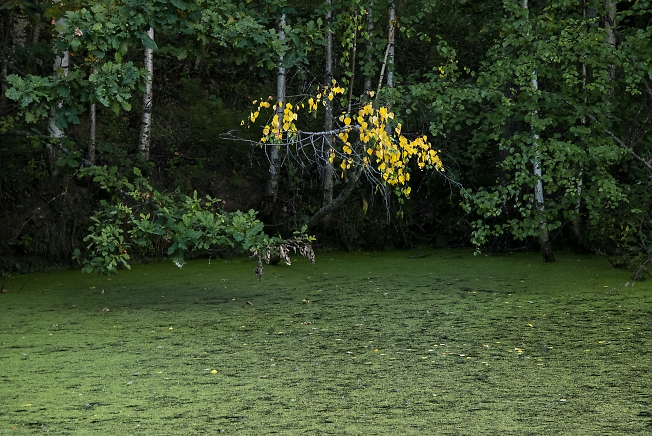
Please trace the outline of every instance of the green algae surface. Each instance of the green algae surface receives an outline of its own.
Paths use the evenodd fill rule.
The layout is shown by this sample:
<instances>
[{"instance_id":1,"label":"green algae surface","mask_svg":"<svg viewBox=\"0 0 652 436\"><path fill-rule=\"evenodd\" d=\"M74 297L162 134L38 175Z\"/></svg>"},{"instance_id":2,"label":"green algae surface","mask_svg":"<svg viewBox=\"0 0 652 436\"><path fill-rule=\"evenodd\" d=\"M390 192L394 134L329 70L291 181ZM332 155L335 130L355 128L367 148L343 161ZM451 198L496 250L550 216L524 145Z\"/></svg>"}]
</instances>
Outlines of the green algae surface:
<instances>
[{"instance_id":1,"label":"green algae surface","mask_svg":"<svg viewBox=\"0 0 652 436\"><path fill-rule=\"evenodd\" d=\"M419 250L376 253L321 253L315 265L297 258L292 266L267 266L261 283L252 272L256 264L248 259L191 261L181 270L170 264L142 265L109 278L72 271L11 277L0 297L0 434L336 434L385 435L390 434L499 435L556 434L627 435L652 433L652 330L652 295L649 281L624 287L629 274L611 269L604 258L558 253L556 264L543 264L537 254L516 253L502 257L474 256L468 251Z\"/></svg>"}]
</instances>

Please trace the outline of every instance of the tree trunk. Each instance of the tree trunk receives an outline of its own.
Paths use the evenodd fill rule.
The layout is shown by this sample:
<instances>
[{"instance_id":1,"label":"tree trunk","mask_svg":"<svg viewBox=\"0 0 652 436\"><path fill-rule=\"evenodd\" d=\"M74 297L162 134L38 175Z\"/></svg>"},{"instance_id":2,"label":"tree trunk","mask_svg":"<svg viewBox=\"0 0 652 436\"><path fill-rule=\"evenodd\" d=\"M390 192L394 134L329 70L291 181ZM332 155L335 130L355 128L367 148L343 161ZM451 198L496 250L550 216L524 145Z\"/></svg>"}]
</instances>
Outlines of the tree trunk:
<instances>
[{"instance_id":1,"label":"tree trunk","mask_svg":"<svg viewBox=\"0 0 652 436\"><path fill-rule=\"evenodd\" d=\"M334 135L328 133L324 138L324 146L322 149L322 158L324 162L323 177L323 194L322 207L328 206L333 200L334 169L332 164L329 159L331 150L333 146ZM326 62L325 69L324 86L332 87L333 73L333 48L332 25L332 0L325 0L328 10L326 18ZM326 106L325 111L324 130L328 132L333 131L333 107L332 100L325 99ZM327 225L331 215L324 215L323 222Z\"/></svg>"},{"instance_id":2,"label":"tree trunk","mask_svg":"<svg viewBox=\"0 0 652 436\"><path fill-rule=\"evenodd\" d=\"M27 41L27 32L29 21L27 16L22 14L15 14L13 20L13 41L14 47L20 48L24 47Z\"/></svg>"},{"instance_id":3,"label":"tree trunk","mask_svg":"<svg viewBox=\"0 0 652 436\"><path fill-rule=\"evenodd\" d=\"M65 132L56 125L56 120L58 111L62 106L62 102L60 101L51 107L48 125L49 135L54 142L58 142L65 136ZM55 59L53 67L53 71L55 75L62 74L67 77L69 68L69 52L65 51L61 53L55 50ZM51 175L58 175L58 168L57 164L59 157L58 148L51 142L46 144ZM60 18L56 23L56 25L62 25L66 22L67 18Z\"/></svg>"},{"instance_id":4,"label":"tree trunk","mask_svg":"<svg viewBox=\"0 0 652 436\"><path fill-rule=\"evenodd\" d=\"M582 236L580 226L581 198L583 190L583 171L582 164L579 162L578 180L576 186L576 191L577 197L574 209L574 214L571 221L572 221L573 232L579 244L584 246L584 239ZM585 19L595 18L597 15L597 10L593 7L587 7L585 2L584 2L582 14ZM588 77L588 65L585 59L582 63L582 89L586 88ZM581 122L582 126L586 126L586 118L582 117ZM586 107L587 101L585 96L584 103Z\"/></svg>"},{"instance_id":5,"label":"tree trunk","mask_svg":"<svg viewBox=\"0 0 652 436\"><path fill-rule=\"evenodd\" d=\"M367 31L368 35L367 44L367 62L369 66L374 63L375 57L373 51L374 44L373 43L373 32L374 28L373 13L373 8L374 4L372 1L367 8ZM369 95L372 90L372 76L367 69L365 77L364 88L365 94Z\"/></svg>"},{"instance_id":6,"label":"tree trunk","mask_svg":"<svg viewBox=\"0 0 652 436\"><path fill-rule=\"evenodd\" d=\"M617 43L616 38L615 28L616 24L616 2L612 0L604 0L605 16L605 26L607 33L607 39L609 44L615 49ZM610 82L615 82L615 65L609 65L608 73L608 77ZM609 92L610 96L613 91L612 87Z\"/></svg>"},{"instance_id":7,"label":"tree trunk","mask_svg":"<svg viewBox=\"0 0 652 436\"><path fill-rule=\"evenodd\" d=\"M389 19L388 42L388 51L387 70L387 85L389 88L393 88L394 69L395 55L395 31L396 11L394 1L392 1L389 6Z\"/></svg>"},{"instance_id":8,"label":"tree trunk","mask_svg":"<svg viewBox=\"0 0 652 436\"><path fill-rule=\"evenodd\" d=\"M273 210L278 194L280 171L281 150L279 145L271 143L268 147L268 153L270 161L270 170L269 168L270 177L267 188L267 196L270 203L269 207ZM279 58L279 64L277 74L277 105L276 109L279 125L279 129L283 130L283 118L286 101L286 69L283 65L283 54ZM285 22L285 15L284 13L279 21L278 30L278 37L282 44L285 39L285 34L284 30Z\"/></svg>"},{"instance_id":9,"label":"tree trunk","mask_svg":"<svg viewBox=\"0 0 652 436\"><path fill-rule=\"evenodd\" d=\"M554 253L550 240L549 233L545 216L545 206L544 189L542 181L541 156L538 143L539 141L539 136L536 132L536 128L533 124L532 129L532 139L534 150L534 159L533 170L536 177L535 192L535 205L539 212L539 242L541 254L545 262L555 262ZM532 72L531 82L534 93L538 93L538 80L536 70ZM535 109L532 113L532 119L537 118L539 112ZM528 10L528 0L523 0L523 8Z\"/></svg>"},{"instance_id":10,"label":"tree trunk","mask_svg":"<svg viewBox=\"0 0 652 436\"><path fill-rule=\"evenodd\" d=\"M96 135L96 124L97 119L96 112L96 104L94 101L90 104L89 113L89 140L87 152L87 158L94 166L95 162ZM96 75L97 71L94 67L92 73Z\"/></svg>"},{"instance_id":11,"label":"tree trunk","mask_svg":"<svg viewBox=\"0 0 652 436\"><path fill-rule=\"evenodd\" d=\"M6 91L7 91L6 78L8 74L8 41L6 37L4 39L3 56L0 67L0 87L1 85L0 94L0 115L3 114L7 104ZM6 21L2 24L6 24ZM4 25L3 28L4 31Z\"/></svg>"},{"instance_id":12,"label":"tree trunk","mask_svg":"<svg viewBox=\"0 0 652 436\"><path fill-rule=\"evenodd\" d=\"M150 154L151 133L152 119L152 106L153 94L152 90L153 74L153 49L145 46L145 67L147 71L147 81L145 86L145 90L143 94L143 112L142 116L140 137L138 149L141 157L144 161L148 161ZM149 28L148 35L150 39L154 40L154 28Z\"/></svg>"},{"instance_id":13,"label":"tree trunk","mask_svg":"<svg viewBox=\"0 0 652 436\"><path fill-rule=\"evenodd\" d=\"M355 77L357 57L357 41L358 29L357 25L358 15L358 8L357 5L354 9L354 14L353 21L354 25L353 34L353 47L351 57L351 74L349 84L348 104L347 109L347 113L351 114L352 110L353 95L353 91L355 82Z\"/></svg>"},{"instance_id":14,"label":"tree trunk","mask_svg":"<svg viewBox=\"0 0 652 436\"><path fill-rule=\"evenodd\" d=\"M316 225L326 216L330 214L344 203L345 200L349 198L358 182L364 168L360 166L353 170L353 174L350 175L345 186L337 197L327 205L325 205L319 210L305 223L308 228L314 227Z\"/></svg>"},{"instance_id":15,"label":"tree trunk","mask_svg":"<svg viewBox=\"0 0 652 436\"><path fill-rule=\"evenodd\" d=\"M395 23L396 25L394 3L392 2L389 8L389 25L388 40L379 76L379 80L376 95L380 92L385 75L386 69L388 72L387 86L393 87L394 54L395 28L396 30ZM389 76L391 71L391 79Z\"/></svg>"}]
</instances>

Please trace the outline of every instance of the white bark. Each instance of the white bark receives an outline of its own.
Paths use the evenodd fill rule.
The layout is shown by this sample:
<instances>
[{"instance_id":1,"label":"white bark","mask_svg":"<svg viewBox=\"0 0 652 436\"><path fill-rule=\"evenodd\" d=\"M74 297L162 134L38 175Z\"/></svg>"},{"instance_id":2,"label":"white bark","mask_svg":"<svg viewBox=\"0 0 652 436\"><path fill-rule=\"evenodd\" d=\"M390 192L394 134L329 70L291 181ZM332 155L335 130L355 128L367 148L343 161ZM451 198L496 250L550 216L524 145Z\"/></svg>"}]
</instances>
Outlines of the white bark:
<instances>
[{"instance_id":1,"label":"white bark","mask_svg":"<svg viewBox=\"0 0 652 436\"><path fill-rule=\"evenodd\" d=\"M91 102L89 109L89 142L87 152L87 158L90 163L95 164L96 133L97 116L96 113L96 102ZM97 74L97 69L93 68L93 74Z\"/></svg>"},{"instance_id":2,"label":"white bark","mask_svg":"<svg viewBox=\"0 0 652 436\"><path fill-rule=\"evenodd\" d=\"M273 204L277 198L280 173L280 146L271 143L268 147L268 151L270 162L270 177L267 188L267 195L271 200ZM279 129L283 129L283 118L286 100L286 69L283 65L283 54L279 58L279 64L277 74L277 113L279 124ZM285 22L285 15L284 13L279 21L278 32L278 36L281 43L285 40L285 34L284 30Z\"/></svg>"},{"instance_id":3,"label":"white bark","mask_svg":"<svg viewBox=\"0 0 652 436\"><path fill-rule=\"evenodd\" d=\"M57 111L62 108L62 102L58 101L55 105L51 107L48 126L49 128L49 135L51 139L58 141L65 136L65 132L56 125ZM69 70L69 51L59 52L55 50L55 59L53 67L53 71L55 75L62 74L67 77ZM55 176L58 172L57 162L59 155L57 149L52 143L48 143L46 146L48 153L49 162L51 173ZM61 18L54 24L58 25L62 25L66 23L67 18Z\"/></svg>"},{"instance_id":4,"label":"white bark","mask_svg":"<svg viewBox=\"0 0 652 436\"><path fill-rule=\"evenodd\" d=\"M390 89L394 87L394 81L393 83L394 75L395 53L395 29L396 11L394 2L392 1L389 6L389 19L388 42L389 47L388 54L388 58L387 62L388 66L387 77L387 85Z\"/></svg>"},{"instance_id":5,"label":"white bark","mask_svg":"<svg viewBox=\"0 0 652 436\"><path fill-rule=\"evenodd\" d=\"M15 14L13 17L13 30L13 45L20 48L24 47L27 41L27 30L29 23L28 16L20 14Z\"/></svg>"},{"instance_id":6,"label":"white bark","mask_svg":"<svg viewBox=\"0 0 652 436\"><path fill-rule=\"evenodd\" d=\"M577 240L581 244L583 244L579 220L581 208L581 198L583 190L583 174L582 163L579 164L578 180L576 186L576 190L577 198L575 203L574 214L572 219L573 231ZM595 18L597 14L596 8L588 8L584 4L583 11L583 18ZM582 62L582 75L583 79L582 86L584 90L587 84L588 67L586 61ZM582 126L586 125L586 118L582 117L581 122ZM584 102L586 106L586 97Z\"/></svg>"},{"instance_id":7,"label":"white bark","mask_svg":"<svg viewBox=\"0 0 652 436\"><path fill-rule=\"evenodd\" d=\"M389 20L388 37L387 60L387 80L386 84L388 88L393 88L394 84L395 49L396 10L394 2L392 1L389 6ZM388 136L392 136L392 128L388 121L386 125L386 131ZM387 196L389 191L387 185L385 191Z\"/></svg>"},{"instance_id":8,"label":"white bark","mask_svg":"<svg viewBox=\"0 0 652 436\"><path fill-rule=\"evenodd\" d=\"M605 16L605 27L607 32L607 36L608 44L615 48L617 43L616 38L615 28L616 24L616 2L612 0L604 0ZM608 76L610 82L613 82L615 79L615 65L609 65ZM613 91L613 89L610 89L610 95Z\"/></svg>"},{"instance_id":9,"label":"white bark","mask_svg":"<svg viewBox=\"0 0 652 436\"><path fill-rule=\"evenodd\" d=\"M395 31L396 27L394 2L390 3L389 16L390 14L389 25L388 40L380 72L378 85L376 93L377 95L380 91L385 75L386 69L391 71L392 77L387 79L388 86L393 87L394 51ZM391 63L391 66L387 66ZM391 60L390 57L390 52L391 54Z\"/></svg>"},{"instance_id":10,"label":"white bark","mask_svg":"<svg viewBox=\"0 0 652 436\"><path fill-rule=\"evenodd\" d=\"M374 4L372 1L367 8L367 31L368 35L367 46L367 62L370 66L374 61L373 46L373 32L374 28L373 13L373 8ZM372 79L371 75L367 73L365 78L364 87L365 93L369 93L372 89Z\"/></svg>"},{"instance_id":11,"label":"white bark","mask_svg":"<svg viewBox=\"0 0 652 436\"><path fill-rule=\"evenodd\" d=\"M147 71L147 80L144 93L143 94L143 111L141 123L141 129L138 149L141 156L144 161L149 161L150 152L152 117L152 104L153 94L152 90L153 74L153 49L145 47L144 56L145 54L145 67ZM154 41L154 29L150 28L147 35Z\"/></svg>"},{"instance_id":12,"label":"white bark","mask_svg":"<svg viewBox=\"0 0 652 436\"><path fill-rule=\"evenodd\" d=\"M325 135L324 140L324 146L322 150L322 154L324 162L323 179L323 193L322 206L326 206L333 201L333 189L334 169L332 164L329 160L331 150L333 146L333 135ZM325 69L324 86L332 87L333 71L333 46L332 23L332 0L325 0L328 10L326 18L326 62ZM331 100L325 99L326 106L325 111L324 129L326 132L333 130L333 105ZM328 221L328 215L324 220Z\"/></svg>"},{"instance_id":13,"label":"white bark","mask_svg":"<svg viewBox=\"0 0 652 436\"><path fill-rule=\"evenodd\" d=\"M549 233L545 216L545 206L544 189L542 179L541 156L539 148L539 136L534 125L532 125L532 139L534 151L534 160L533 169L536 179L536 183L534 188L535 192L535 205L538 210L540 215L539 224L539 239L540 251L545 262L554 261L554 254L550 242ZM532 73L531 83L534 93L538 93L538 82L537 73L535 69ZM538 111L534 110L531 115L532 120L536 119L538 115ZM528 0L523 0L523 8L528 10Z\"/></svg>"}]
</instances>

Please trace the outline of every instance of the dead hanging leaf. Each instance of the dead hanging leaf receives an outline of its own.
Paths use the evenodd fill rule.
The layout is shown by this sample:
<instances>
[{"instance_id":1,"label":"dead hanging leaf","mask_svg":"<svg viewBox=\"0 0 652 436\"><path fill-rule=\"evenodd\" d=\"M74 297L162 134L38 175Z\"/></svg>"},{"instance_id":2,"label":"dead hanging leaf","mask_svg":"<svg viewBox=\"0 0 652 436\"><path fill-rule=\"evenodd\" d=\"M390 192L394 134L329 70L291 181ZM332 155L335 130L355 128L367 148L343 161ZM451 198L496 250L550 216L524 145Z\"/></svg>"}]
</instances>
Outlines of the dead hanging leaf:
<instances>
[{"instance_id":1,"label":"dead hanging leaf","mask_svg":"<svg viewBox=\"0 0 652 436\"><path fill-rule=\"evenodd\" d=\"M261 281L262 281L263 270L262 261L259 257L259 259L258 264L254 270L254 272L258 277L260 282Z\"/></svg>"},{"instance_id":2,"label":"dead hanging leaf","mask_svg":"<svg viewBox=\"0 0 652 436\"><path fill-rule=\"evenodd\" d=\"M246 304L248 305L252 305L254 304L250 301L246 301Z\"/></svg>"}]
</instances>

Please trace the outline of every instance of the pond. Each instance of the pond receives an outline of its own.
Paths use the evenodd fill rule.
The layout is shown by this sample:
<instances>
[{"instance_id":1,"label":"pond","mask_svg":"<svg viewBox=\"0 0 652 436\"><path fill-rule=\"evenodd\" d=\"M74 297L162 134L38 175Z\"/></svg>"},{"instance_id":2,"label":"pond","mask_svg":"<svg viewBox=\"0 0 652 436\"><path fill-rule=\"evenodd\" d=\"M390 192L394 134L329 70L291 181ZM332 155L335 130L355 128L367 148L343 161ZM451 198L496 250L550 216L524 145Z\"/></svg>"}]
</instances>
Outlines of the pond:
<instances>
[{"instance_id":1,"label":"pond","mask_svg":"<svg viewBox=\"0 0 652 436\"><path fill-rule=\"evenodd\" d=\"M293 266L267 266L261 283L253 273L256 264L247 258L194 260L181 269L167 263L140 265L109 278L72 271L12 276L0 298L0 434L303 434L456 434L585 434L632 435L652 432L652 329L652 295L649 281L623 287L630 278L628 272L611 269L605 258L558 252L556 264L544 264L537 253L514 253L499 257L475 256L469 251L420 250L382 252L318 253L316 265L293 257Z\"/></svg>"}]
</instances>

